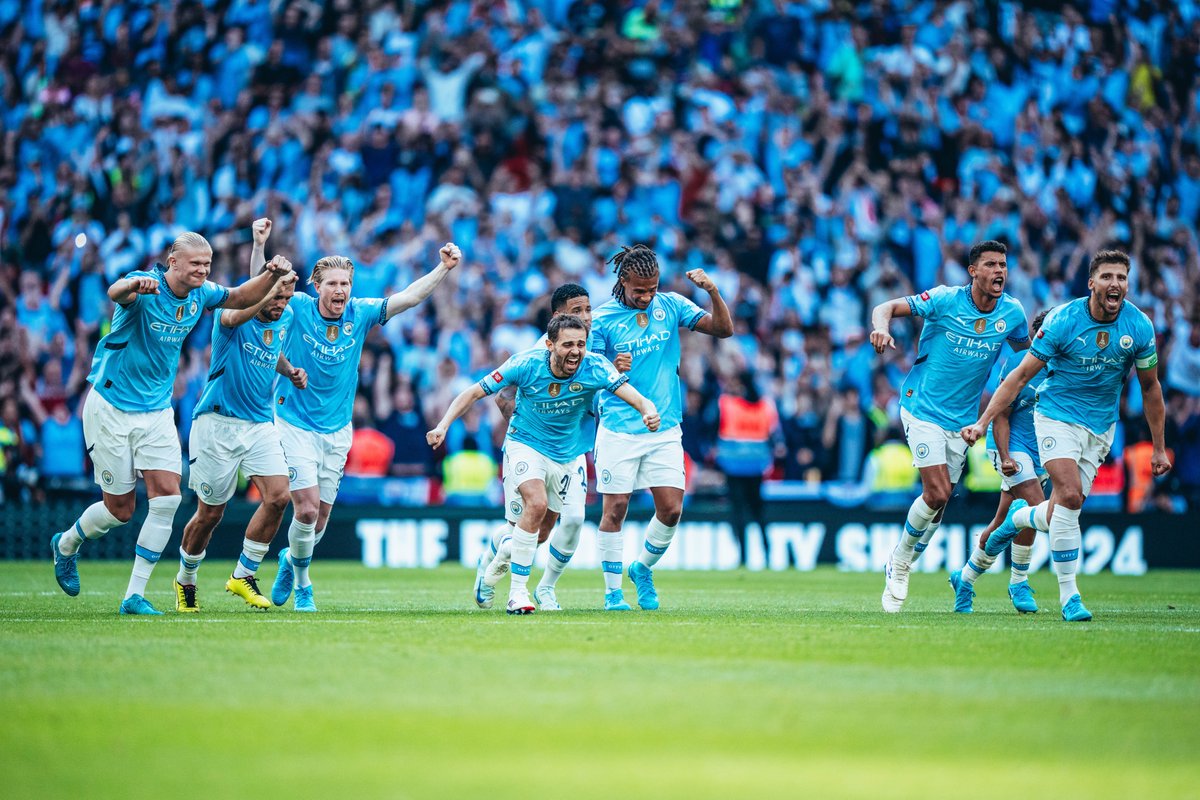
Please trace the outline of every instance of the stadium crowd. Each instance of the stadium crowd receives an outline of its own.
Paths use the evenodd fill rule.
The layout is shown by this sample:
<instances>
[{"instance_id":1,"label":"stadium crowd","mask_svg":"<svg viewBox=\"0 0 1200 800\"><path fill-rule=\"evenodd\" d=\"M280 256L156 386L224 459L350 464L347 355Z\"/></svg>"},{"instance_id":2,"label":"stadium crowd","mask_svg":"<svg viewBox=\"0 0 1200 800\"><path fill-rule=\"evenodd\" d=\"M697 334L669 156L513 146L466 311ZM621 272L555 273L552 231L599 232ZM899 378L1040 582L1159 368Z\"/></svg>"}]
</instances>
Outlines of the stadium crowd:
<instances>
[{"instance_id":1,"label":"stadium crowd","mask_svg":"<svg viewBox=\"0 0 1200 800\"><path fill-rule=\"evenodd\" d=\"M839 2L505 0L206 0L202 2L0 0L0 471L7 500L36 500L57 489L88 485L79 400L94 348L109 319L108 283L156 260L180 231L196 230L213 243L213 280L236 284L248 270L251 220L266 215L275 221L271 250L289 256L303 276L323 254L345 253L355 261L355 296L382 296L430 268L445 240L462 246L465 266L427 305L381 329L365 350L348 474L440 478L447 458L464 460L455 482L494 470L504 429L496 409L482 403L452 429L444 451L430 453L423 434L464 386L541 336L553 287L570 280L588 288L595 308L610 296L614 278L606 261L623 243L647 243L663 265L663 288L703 300L682 273L703 266L735 313L733 338L684 337L685 441L698 489L722 487L718 466L719 395L753 384L778 409L774 478L878 485L877 458L899 435L898 388L915 355L915 326L896 325L898 349L878 358L866 338L873 305L942 283L966 283L966 250L983 238L1008 243L1009 291L1033 314L1086 292L1089 253L1115 245L1133 256L1130 298L1155 321L1168 396L1167 439L1177 466L1157 492L1140 471L1137 445L1147 440L1135 381L1112 456L1130 506L1200 507L1200 251L1200 11L1194 3ZM174 393L183 442L208 365L209 325L192 333Z\"/></svg>"}]
</instances>

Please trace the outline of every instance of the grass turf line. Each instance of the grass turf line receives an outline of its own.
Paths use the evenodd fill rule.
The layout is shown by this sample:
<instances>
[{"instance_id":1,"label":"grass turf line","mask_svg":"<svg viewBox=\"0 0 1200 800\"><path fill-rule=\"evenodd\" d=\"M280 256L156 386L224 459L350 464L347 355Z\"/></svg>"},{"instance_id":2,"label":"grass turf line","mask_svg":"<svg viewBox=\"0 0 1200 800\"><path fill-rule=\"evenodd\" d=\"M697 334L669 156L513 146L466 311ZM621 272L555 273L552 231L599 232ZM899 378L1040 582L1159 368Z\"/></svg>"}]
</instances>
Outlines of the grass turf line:
<instances>
[{"instance_id":1,"label":"grass turf line","mask_svg":"<svg viewBox=\"0 0 1200 800\"><path fill-rule=\"evenodd\" d=\"M906 611L893 617L877 610L883 578L821 569L812 573L662 573L656 576L665 606L661 612L602 613L600 575L570 570L559 583L564 613L518 618L472 608L472 571L452 566L430 571L370 570L350 563L318 562L313 571L319 614L305 617L286 608L256 613L222 590L232 562L202 566L199 617L173 613L172 563L158 568L147 595L167 616L150 619L119 618L116 611L130 565L84 561L82 596L68 599L55 585L50 564L0 562L0 768L7 797L208 797L248 789L263 796L446 797L939 797L968 790L971 797L1195 797L1200 776L1200 577L1161 571L1138 579L1088 575L1080 580L1095 622L1069 626L1058 618L1054 578L1043 571L1032 578L1043 612L1021 617L1011 610L1002 574L980 579L974 616L952 615L953 595L942 575L915 574ZM269 563L261 575L265 590L274 574Z\"/></svg>"}]
</instances>

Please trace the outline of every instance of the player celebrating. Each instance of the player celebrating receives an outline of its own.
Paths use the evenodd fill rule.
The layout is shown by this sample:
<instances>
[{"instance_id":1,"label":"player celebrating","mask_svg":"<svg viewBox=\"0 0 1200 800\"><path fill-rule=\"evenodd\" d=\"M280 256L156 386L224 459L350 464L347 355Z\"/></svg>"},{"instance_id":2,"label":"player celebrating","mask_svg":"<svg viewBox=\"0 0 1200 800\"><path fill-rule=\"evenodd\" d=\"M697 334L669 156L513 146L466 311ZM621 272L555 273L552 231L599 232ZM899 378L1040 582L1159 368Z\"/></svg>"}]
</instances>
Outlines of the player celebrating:
<instances>
[{"instance_id":1,"label":"player celebrating","mask_svg":"<svg viewBox=\"0 0 1200 800\"><path fill-rule=\"evenodd\" d=\"M423 302L459 263L462 255L456 244L446 243L440 250L440 263L430 272L388 298L351 298L354 266L349 258L338 255L322 257L315 265L309 282L316 286L318 297L297 293L290 302L294 315L292 330L285 343L285 354L293 365L306 371L309 384L305 392L289 384L280 384L276 402L276 422L287 463L294 514L288 533L289 546L280 552L278 572L272 588L271 602L282 606L295 588L297 611L316 612L308 570L315 545L322 539L337 493L352 438L351 422L361 353L370 329Z\"/></svg>"},{"instance_id":2,"label":"player celebrating","mask_svg":"<svg viewBox=\"0 0 1200 800\"><path fill-rule=\"evenodd\" d=\"M196 579L207 545L236 486L239 470L254 483L263 499L246 528L241 556L225 588L254 608L267 609L271 603L260 593L255 575L276 533L289 499L286 464L271 410L276 371L288 377L297 388L304 388L307 379L303 370L293 368L280 353L294 316L287 305L294 293L295 273L280 281L273 294L257 306L243 311L216 310L213 328L209 377L194 411L189 450L191 461L189 485L199 496L196 512L185 528L180 553L181 564L175 582L177 612L197 612ZM263 264L265 243L270 231L269 219L254 222L251 274L257 273ZM279 255L273 261L289 263Z\"/></svg>"},{"instance_id":3,"label":"player celebrating","mask_svg":"<svg viewBox=\"0 0 1200 800\"><path fill-rule=\"evenodd\" d=\"M902 387L901 418L922 482L922 494L916 498L908 511L905 528L886 565L882 607L887 613L899 612L907 596L910 566L932 537L965 464L966 447L957 432L976 414L984 386L1006 340L1017 351L1029 345L1026 318L1020 302L1003 292L1007 275L1006 246L990 239L976 244L970 249L968 271L972 283L958 287L940 286L923 294L890 300L873 308L871 341L878 354L896 345L888 329L894 316L922 316L925 321L919 340L919 354Z\"/></svg>"},{"instance_id":4,"label":"player celebrating","mask_svg":"<svg viewBox=\"0 0 1200 800\"><path fill-rule=\"evenodd\" d=\"M629 569L641 609L652 610L660 607L651 572L672 541L682 512L685 478L681 428L682 402L678 371L680 363L679 328L686 328L720 338L733 335L732 317L714 282L700 268L687 272L688 280L710 295L713 309L711 315L680 294L658 292L660 271L655 252L644 246L624 247L612 259L617 277L612 299L596 310L592 321L593 350L613 360L628 358L630 383L652 400L663 415L660 431L646 433L636 415L626 406L601 397L600 423L595 446L598 489L603 496L602 520L599 527L598 546L605 582L605 609L630 610L621 593L623 544L621 534L631 493L648 487L653 495L655 514L646 530L643 548Z\"/></svg>"},{"instance_id":5,"label":"player celebrating","mask_svg":"<svg viewBox=\"0 0 1200 800\"><path fill-rule=\"evenodd\" d=\"M562 314L550 320L546 350L531 350L515 355L495 371L457 396L427 439L431 447L441 446L450 424L463 415L472 404L506 386L517 386L516 406L505 442L505 503L518 519L511 541L511 585L507 608L508 614L527 614L535 611L526 586L537 547L538 533L547 512L560 513L577 475L575 461L586 452L590 444L584 437L583 419L598 391L608 390L638 413L642 424L651 431L657 430L661 421L654 403L641 395L604 357L587 352L587 328L580 318Z\"/></svg>"},{"instance_id":6,"label":"player celebrating","mask_svg":"<svg viewBox=\"0 0 1200 800\"><path fill-rule=\"evenodd\" d=\"M282 262L269 265L264 273L236 288L225 288L207 280L212 260L212 247L199 233L185 232L172 243L167 266L132 272L109 287L108 296L117 305L109 332L99 343L88 379L93 387L85 401L83 415L85 440L104 499L88 507L71 528L52 537L55 575L60 587L71 597L79 593L77 554L84 539L96 539L132 518L136 503L135 488L139 470L145 479L149 510L138 536L132 575L119 610L121 614L162 614L143 596L151 573L171 535L174 515L180 502L181 450L171 407L171 395L183 343L206 309L222 307L240 310L257 305L290 270Z\"/></svg>"},{"instance_id":7,"label":"player celebrating","mask_svg":"<svg viewBox=\"0 0 1200 800\"><path fill-rule=\"evenodd\" d=\"M1017 397L1022 388L1046 366L1048 376L1038 389L1034 418L1040 456L1052 483L1052 497L1033 508L1015 500L997 534L1010 537L1016 529L1032 527L1049 532L1052 561L1058 577L1063 620L1070 622L1089 621L1093 615L1083 604L1076 583L1081 537L1079 519L1083 502L1114 439L1121 391L1130 367L1135 365L1142 392L1145 415L1152 433L1152 473L1158 477L1171 469L1164 442L1165 409L1157 373L1157 358L1154 327L1146 315L1126 299L1130 258L1119 250L1105 250L1095 253L1089 267L1089 295L1057 307L1047 317L1029 353L999 387L979 420L961 430L963 440L971 444L983 435L984 428Z\"/></svg>"},{"instance_id":8,"label":"player celebrating","mask_svg":"<svg viewBox=\"0 0 1200 800\"><path fill-rule=\"evenodd\" d=\"M556 598L556 584L576 550L585 518L587 493L586 451L576 459L572 469L576 478L571 483L571 490L564 499L561 515L548 511L539 532L538 544L549 538L549 557L546 568L533 594L540 611L560 611L561 607ZM482 608L491 608L494 596L494 584L503 575L511 558L511 534L519 520L505 504L506 524L493 533L490 547L479 556L474 592L475 602ZM589 294L585 288L577 284L569 283L556 288L551 297L552 319L562 314L579 317L590 334L592 313ZM509 385L496 394L496 402L506 422L510 422L515 407L516 385ZM595 417L590 408L583 418L581 436L591 449L595 440ZM548 337L544 337L535 350L547 347Z\"/></svg>"},{"instance_id":9,"label":"player celebrating","mask_svg":"<svg viewBox=\"0 0 1200 800\"><path fill-rule=\"evenodd\" d=\"M1036 613L1038 608L1028 581L1028 573L1036 529L1012 530L1013 537L996 531L1004 521L1015 498L1021 503L1036 505L1045 499L1043 486L1046 476L1038 454L1033 418L1036 386L1046 377L1044 368L1020 392L1015 400L1006 408L1001 410L987 429L986 444L988 454L1001 478L1001 497L994 519L981 534L977 545L963 569L953 572L949 580L956 593L955 612L972 613L975 581L992 566L999 554L1012 542L1011 577L1008 592L1014 606L1019 613ZM1032 321L1031 332L1036 337L1047 314L1044 310ZM1001 372L1002 379L1018 358L1014 355Z\"/></svg>"}]
</instances>

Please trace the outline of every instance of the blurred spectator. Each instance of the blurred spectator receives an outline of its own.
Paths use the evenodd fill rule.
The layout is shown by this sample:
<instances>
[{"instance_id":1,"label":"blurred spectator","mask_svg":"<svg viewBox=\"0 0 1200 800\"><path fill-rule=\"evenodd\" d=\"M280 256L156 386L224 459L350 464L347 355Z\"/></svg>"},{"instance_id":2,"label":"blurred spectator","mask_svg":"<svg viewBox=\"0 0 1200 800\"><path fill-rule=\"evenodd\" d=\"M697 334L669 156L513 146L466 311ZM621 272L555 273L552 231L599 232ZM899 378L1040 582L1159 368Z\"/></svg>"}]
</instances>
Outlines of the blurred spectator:
<instances>
[{"instance_id":1,"label":"blurred spectator","mask_svg":"<svg viewBox=\"0 0 1200 800\"><path fill-rule=\"evenodd\" d=\"M718 398L719 417L715 460L717 466L726 477L727 491L733 529L739 545L742 563L747 561L747 524L750 520L757 524L762 540L763 552L767 553L766 526L762 490L763 477L772 466L777 448L783 447L778 414L773 401L760 395L751 372L744 372L738 376L727 380L725 390Z\"/></svg>"}]
</instances>

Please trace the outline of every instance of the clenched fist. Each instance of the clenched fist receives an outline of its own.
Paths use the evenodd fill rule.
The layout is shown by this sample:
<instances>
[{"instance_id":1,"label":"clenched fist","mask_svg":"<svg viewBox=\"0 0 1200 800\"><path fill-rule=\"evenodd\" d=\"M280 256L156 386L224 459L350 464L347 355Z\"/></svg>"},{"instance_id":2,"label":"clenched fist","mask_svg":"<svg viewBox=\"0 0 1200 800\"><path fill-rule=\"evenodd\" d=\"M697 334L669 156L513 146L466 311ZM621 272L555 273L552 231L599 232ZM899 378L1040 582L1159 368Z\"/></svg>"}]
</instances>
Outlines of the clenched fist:
<instances>
[{"instance_id":1,"label":"clenched fist","mask_svg":"<svg viewBox=\"0 0 1200 800\"><path fill-rule=\"evenodd\" d=\"M260 218L252 223L253 243L258 246L264 246L270 235L272 227L272 221L268 218Z\"/></svg>"},{"instance_id":2,"label":"clenched fist","mask_svg":"<svg viewBox=\"0 0 1200 800\"><path fill-rule=\"evenodd\" d=\"M716 291L716 286L712 279L707 275L703 269L694 269L686 272L686 277L695 285L702 290L708 292Z\"/></svg>"},{"instance_id":3,"label":"clenched fist","mask_svg":"<svg viewBox=\"0 0 1200 800\"><path fill-rule=\"evenodd\" d=\"M453 269L460 263L462 256L460 248L452 242L448 242L440 249L439 254L443 265L449 269Z\"/></svg>"}]
</instances>

